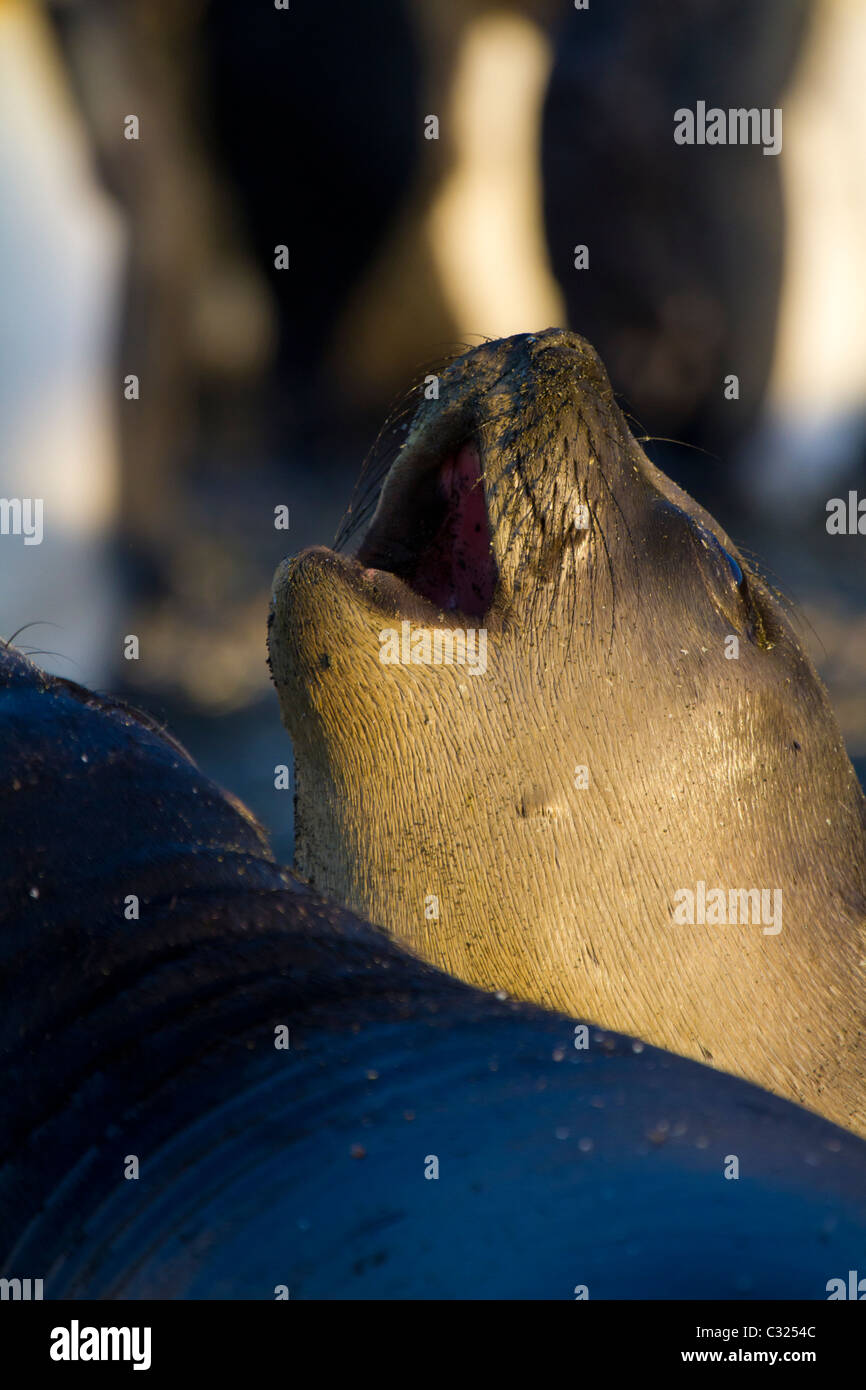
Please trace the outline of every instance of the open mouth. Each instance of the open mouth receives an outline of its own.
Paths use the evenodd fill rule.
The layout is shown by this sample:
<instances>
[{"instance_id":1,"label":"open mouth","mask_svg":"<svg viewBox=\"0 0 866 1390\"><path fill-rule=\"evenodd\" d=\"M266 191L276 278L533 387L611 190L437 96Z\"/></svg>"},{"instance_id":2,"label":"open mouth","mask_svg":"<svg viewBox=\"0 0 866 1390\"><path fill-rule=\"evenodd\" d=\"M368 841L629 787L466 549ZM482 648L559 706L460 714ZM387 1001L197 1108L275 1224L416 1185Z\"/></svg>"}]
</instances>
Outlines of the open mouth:
<instances>
[{"instance_id":1,"label":"open mouth","mask_svg":"<svg viewBox=\"0 0 866 1390\"><path fill-rule=\"evenodd\" d=\"M491 540L478 445L467 440L434 464L419 458L393 482L389 478L383 490L385 505L379 508L355 557L365 581L393 603L398 597L398 585L441 612L458 612L480 618L490 610L498 578Z\"/></svg>"}]
</instances>

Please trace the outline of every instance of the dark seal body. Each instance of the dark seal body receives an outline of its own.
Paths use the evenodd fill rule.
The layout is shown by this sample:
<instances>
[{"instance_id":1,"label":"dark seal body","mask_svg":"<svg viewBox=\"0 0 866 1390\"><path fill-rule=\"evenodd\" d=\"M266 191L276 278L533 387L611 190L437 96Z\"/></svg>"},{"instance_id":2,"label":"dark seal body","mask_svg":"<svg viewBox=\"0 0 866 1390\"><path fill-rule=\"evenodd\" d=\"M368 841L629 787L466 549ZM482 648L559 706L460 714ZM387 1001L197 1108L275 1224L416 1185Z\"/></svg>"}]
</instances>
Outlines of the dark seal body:
<instances>
[{"instance_id":1,"label":"dark seal body","mask_svg":"<svg viewBox=\"0 0 866 1390\"><path fill-rule=\"evenodd\" d=\"M41 672L8 648L0 651L0 744L2 1001L0 1039L5 1082L0 1103L0 1276L44 1279L46 1298L275 1298L283 1288L294 1298L570 1298L584 1285L592 1298L825 1297L827 1281L857 1266L866 1241L866 1145L817 1117L700 1065L591 1028L586 1049L576 1049L574 1021L480 993L415 960L379 931L322 899L271 860L263 835L247 813L202 776L180 747L144 716ZM130 894L139 897L139 920L123 916ZM739 1158L739 1181L723 1177L732 1154ZM290 1029L289 1050L274 1047L280 1025ZM123 1177L135 1155L139 1178ZM437 1158L439 1178L424 1178Z\"/></svg>"}]
</instances>

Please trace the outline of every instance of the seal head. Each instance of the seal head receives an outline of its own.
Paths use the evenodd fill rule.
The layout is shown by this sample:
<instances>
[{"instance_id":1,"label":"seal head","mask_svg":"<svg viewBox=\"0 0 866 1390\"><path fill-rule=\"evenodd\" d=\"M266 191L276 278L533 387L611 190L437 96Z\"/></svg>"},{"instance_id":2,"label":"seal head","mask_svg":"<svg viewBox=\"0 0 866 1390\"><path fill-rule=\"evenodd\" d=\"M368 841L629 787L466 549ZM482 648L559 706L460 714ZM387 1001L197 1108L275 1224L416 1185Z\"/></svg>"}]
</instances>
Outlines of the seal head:
<instances>
[{"instance_id":1,"label":"seal head","mask_svg":"<svg viewBox=\"0 0 866 1390\"><path fill-rule=\"evenodd\" d=\"M863 1130L866 806L824 690L778 599L713 518L650 463L630 432L595 351L574 333L555 329L484 344L453 361L418 407L356 555L312 549L278 568L269 630L271 665L297 763L296 867L321 890L392 929L420 955L468 981L563 1009L737 1073Z\"/></svg>"}]
</instances>

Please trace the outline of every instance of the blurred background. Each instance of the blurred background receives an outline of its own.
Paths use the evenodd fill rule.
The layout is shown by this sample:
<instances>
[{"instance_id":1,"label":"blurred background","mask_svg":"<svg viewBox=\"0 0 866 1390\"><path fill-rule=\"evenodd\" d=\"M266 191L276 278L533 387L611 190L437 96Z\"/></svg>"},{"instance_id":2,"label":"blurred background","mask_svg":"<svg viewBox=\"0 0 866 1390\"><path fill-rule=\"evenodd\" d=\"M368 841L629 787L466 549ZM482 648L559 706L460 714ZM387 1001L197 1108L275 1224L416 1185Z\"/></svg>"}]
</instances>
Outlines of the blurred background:
<instances>
[{"instance_id":1,"label":"blurred background","mask_svg":"<svg viewBox=\"0 0 866 1390\"><path fill-rule=\"evenodd\" d=\"M0 535L0 628L49 670L132 699L166 721L209 774L241 796L269 828L278 856L291 857L291 791L275 790L274 768L292 762L264 659L270 577L283 555L332 539L387 411L423 367L483 338L567 324L594 342L633 426L655 461L698 498L799 607L801 636L827 682L860 778L866 773L866 535L827 535L827 500L866 490L866 5L856 0L607 0L579 11L571 0L375 0L290 0L0 0L0 497L44 499L42 544ZM783 109L783 152L776 158L753 146L685 147L673 143L674 110L708 105ZM588 247L589 269L575 269L575 246ZM726 400L725 378L734 373L740 395ZM130 634L139 638L138 660L125 659Z\"/></svg>"}]
</instances>

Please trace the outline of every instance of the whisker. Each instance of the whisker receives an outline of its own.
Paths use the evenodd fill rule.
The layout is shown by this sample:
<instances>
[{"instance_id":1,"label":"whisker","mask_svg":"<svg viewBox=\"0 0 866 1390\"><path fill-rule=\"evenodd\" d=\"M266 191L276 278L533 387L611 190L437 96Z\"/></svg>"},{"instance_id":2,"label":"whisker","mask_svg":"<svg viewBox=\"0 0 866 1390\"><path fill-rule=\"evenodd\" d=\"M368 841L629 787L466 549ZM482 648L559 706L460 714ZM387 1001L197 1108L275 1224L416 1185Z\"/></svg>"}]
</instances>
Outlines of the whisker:
<instances>
[{"instance_id":1,"label":"whisker","mask_svg":"<svg viewBox=\"0 0 866 1390\"><path fill-rule=\"evenodd\" d=\"M67 661L71 664L81 669L80 663L67 655L67 654L51 650L43 649L28 649L27 650L21 649L28 658L39 655L46 655L59 658Z\"/></svg>"},{"instance_id":2,"label":"whisker","mask_svg":"<svg viewBox=\"0 0 866 1390\"><path fill-rule=\"evenodd\" d=\"M9 647L21 633L34 626L39 625L48 625L60 630L60 625L48 620L33 620L22 625L8 638L3 643L4 646Z\"/></svg>"}]
</instances>

